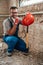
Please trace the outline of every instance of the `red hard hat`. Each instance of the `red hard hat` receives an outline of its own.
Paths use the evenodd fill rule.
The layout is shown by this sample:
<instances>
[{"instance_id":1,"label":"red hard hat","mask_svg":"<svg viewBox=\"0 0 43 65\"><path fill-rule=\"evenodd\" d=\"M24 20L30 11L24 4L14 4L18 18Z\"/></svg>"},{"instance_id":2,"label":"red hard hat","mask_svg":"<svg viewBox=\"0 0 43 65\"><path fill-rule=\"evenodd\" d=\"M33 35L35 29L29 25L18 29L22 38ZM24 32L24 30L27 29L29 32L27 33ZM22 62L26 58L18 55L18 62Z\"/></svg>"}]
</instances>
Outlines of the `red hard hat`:
<instances>
[{"instance_id":1,"label":"red hard hat","mask_svg":"<svg viewBox=\"0 0 43 65\"><path fill-rule=\"evenodd\" d=\"M25 15L22 21L22 24L26 26L31 25L34 21L34 16L30 13L29 13Z\"/></svg>"}]
</instances>

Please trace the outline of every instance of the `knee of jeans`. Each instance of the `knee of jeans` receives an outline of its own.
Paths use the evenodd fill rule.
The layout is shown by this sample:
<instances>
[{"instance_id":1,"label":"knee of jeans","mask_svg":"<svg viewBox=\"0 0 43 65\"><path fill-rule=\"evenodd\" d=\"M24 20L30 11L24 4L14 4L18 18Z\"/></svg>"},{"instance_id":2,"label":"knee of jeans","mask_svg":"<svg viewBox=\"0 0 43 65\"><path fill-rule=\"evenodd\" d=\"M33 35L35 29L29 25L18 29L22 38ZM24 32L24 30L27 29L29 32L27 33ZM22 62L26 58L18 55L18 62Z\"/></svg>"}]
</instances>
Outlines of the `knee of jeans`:
<instances>
[{"instance_id":1,"label":"knee of jeans","mask_svg":"<svg viewBox=\"0 0 43 65\"><path fill-rule=\"evenodd\" d=\"M10 36L6 38L6 42L17 42L18 40L19 39L13 36Z\"/></svg>"}]
</instances>

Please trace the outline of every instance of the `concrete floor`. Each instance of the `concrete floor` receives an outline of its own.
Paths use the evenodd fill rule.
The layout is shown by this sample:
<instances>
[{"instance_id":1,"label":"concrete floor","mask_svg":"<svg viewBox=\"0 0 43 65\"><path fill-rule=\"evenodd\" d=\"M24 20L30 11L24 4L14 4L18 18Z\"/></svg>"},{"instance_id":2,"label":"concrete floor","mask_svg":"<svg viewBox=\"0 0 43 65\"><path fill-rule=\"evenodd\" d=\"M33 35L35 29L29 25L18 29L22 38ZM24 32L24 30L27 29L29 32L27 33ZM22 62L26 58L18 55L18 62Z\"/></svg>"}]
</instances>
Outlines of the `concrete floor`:
<instances>
[{"instance_id":1,"label":"concrete floor","mask_svg":"<svg viewBox=\"0 0 43 65\"><path fill-rule=\"evenodd\" d=\"M13 55L10 57L7 56L5 51L4 51L0 49L0 65L43 65L43 52L37 53L29 52L28 55L26 55L22 52L17 50L14 50Z\"/></svg>"},{"instance_id":2,"label":"concrete floor","mask_svg":"<svg viewBox=\"0 0 43 65\"><path fill-rule=\"evenodd\" d=\"M32 53L29 52L28 55L24 55L24 53L16 50L12 53L14 54L10 57L7 56L5 52L4 53L1 51L2 54L0 56L0 65L43 65L43 53L36 54Z\"/></svg>"}]
</instances>

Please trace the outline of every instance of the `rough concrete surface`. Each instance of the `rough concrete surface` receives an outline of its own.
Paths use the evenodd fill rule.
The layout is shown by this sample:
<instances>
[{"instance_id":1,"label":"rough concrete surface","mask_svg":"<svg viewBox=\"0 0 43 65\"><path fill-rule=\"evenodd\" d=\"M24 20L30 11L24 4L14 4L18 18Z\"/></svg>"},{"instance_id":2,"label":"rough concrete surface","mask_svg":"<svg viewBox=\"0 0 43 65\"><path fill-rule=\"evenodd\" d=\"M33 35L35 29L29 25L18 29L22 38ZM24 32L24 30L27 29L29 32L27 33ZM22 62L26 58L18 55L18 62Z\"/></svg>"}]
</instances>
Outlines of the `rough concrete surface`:
<instances>
[{"instance_id":1,"label":"rough concrete surface","mask_svg":"<svg viewBox=\"0 0 43 65\"><path fill-rule=\"evenodd\" d=\"M15 49L11 57L9 57L6 55L6 51L5 47L8 48L6 47L8 46L4 46L4 48L0 47L0 65L43 65L43 52L35 53L29 51L28 54L26 54L23 52L16 50Z\"/></svg>"},{"instance_id":2,"label":"rough concrete surface","mask_svg":"<svg viewBox=\"0 0 43 65\"><path fill-rule=\"evenodd\" d=\"M12 57L8 57L6 54L7 53L3 53L0 57L0 65L43 65L43 53L39 53L38 55L32 54L34 53L29 53L28 55L24 55L24 53L16 50L13 54Z\"/></svg>"}]
</instances>

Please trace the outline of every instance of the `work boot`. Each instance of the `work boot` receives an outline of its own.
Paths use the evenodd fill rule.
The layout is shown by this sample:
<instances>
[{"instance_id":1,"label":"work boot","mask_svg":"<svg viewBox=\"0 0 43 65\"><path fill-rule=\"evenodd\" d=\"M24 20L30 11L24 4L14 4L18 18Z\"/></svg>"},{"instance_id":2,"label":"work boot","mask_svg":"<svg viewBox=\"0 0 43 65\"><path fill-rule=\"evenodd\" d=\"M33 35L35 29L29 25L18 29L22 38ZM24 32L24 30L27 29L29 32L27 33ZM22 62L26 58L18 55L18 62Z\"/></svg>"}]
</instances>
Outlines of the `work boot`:
<instances>
[{"instance_id":1,"label":"work boot","mask_svg":"<svg viewBox=\"0 0 43 65\"><path fill-rule=\"evenodd\" d=\"M7 54L7 56L11 57L12 55L12 53L10 52L5 53Z\"/></svg>"}]
</instances>

